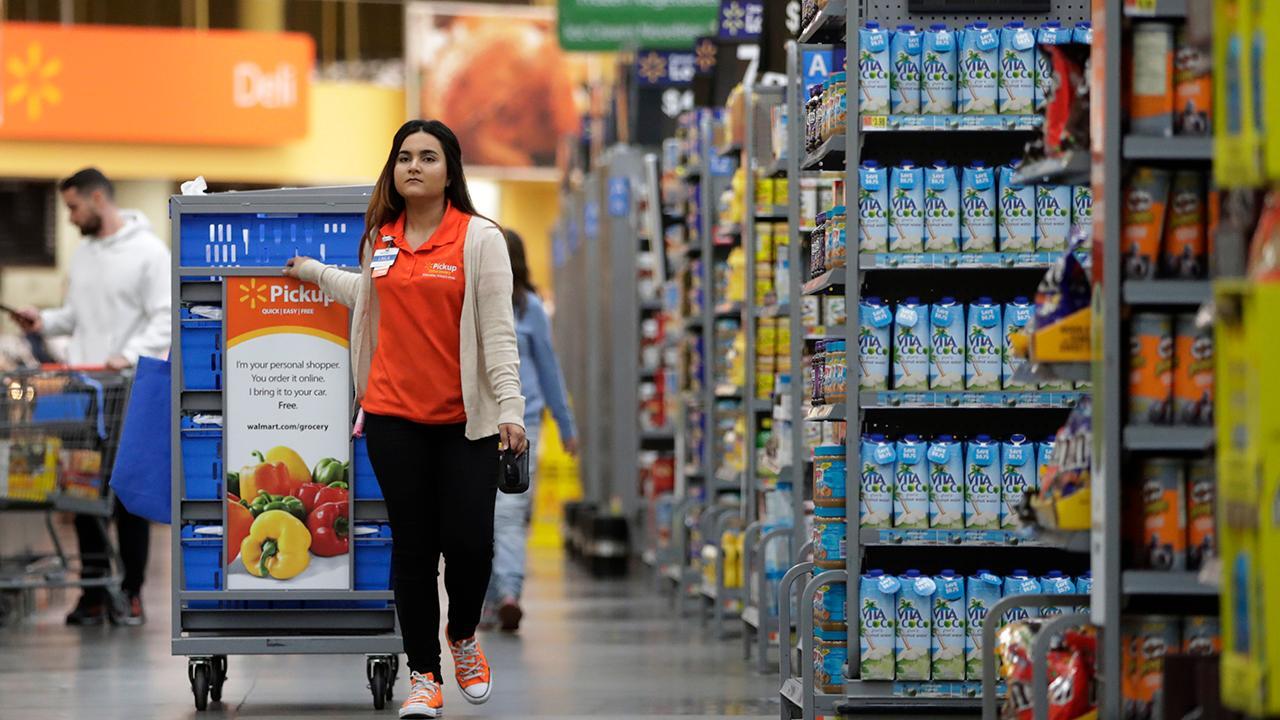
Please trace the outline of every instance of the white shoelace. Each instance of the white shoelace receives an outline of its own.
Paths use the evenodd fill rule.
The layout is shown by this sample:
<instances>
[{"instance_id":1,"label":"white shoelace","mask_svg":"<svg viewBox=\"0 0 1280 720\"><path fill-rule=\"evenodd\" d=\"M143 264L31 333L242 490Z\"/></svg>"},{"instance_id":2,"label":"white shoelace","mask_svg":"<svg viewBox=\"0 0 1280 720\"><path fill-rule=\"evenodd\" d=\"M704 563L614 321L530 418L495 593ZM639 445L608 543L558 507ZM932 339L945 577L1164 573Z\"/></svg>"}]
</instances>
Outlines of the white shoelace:
<instances>
[{"instance_id":1,"label":"white shoelace","mask_svg":"<svg viewBox=\"0 0 1280 720\"><path fill-rule=\"evenodd\" d=\"M431 698L433 689L438 695L439 691L439 686L423 674L416 672L412 672L410 677L411 683L411 687L408 699L409 702L428 704Z\"/></svg>"},{"instance_id":2,"label":"white shoelace","mask_svg":"<svg viewBox=\"0 0 1280 720\"><path fill-rule=\"evenodd\" d=\"M483 670L481 658L476 640L474 638L458 644L455 657L458 673L461 680L467 680L482 678Z\"/></svg>"}]
</instances>

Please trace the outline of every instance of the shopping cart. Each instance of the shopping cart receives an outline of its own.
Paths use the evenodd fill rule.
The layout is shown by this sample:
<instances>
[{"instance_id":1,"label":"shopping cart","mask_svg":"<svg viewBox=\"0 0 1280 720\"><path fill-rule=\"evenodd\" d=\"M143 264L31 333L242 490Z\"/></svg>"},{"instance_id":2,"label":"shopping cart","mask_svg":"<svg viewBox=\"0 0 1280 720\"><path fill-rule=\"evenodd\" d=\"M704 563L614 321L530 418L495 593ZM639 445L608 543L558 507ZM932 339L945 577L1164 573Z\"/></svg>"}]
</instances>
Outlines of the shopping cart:
<instances>
[{"instance_id":1,"label":"shopping cart","mask_svg":"<svg viewBox=\"0 0 1280 720\"><path fill-rule=\"evenodd\" d=\"M47 366L37 369L0 372L0 513L13 512L43 513L53 554L26 549L10 556L0 555L0 619L12 612L21 613L33 604L35 590L66 588L104 588L118 600L122 561L106 527L115 505L109 482L132 377L131 372L60 366ZM106 539L104 556L80 557L67 554L54 526L53 513L61 510L94 517Z\"/></svg>"}]
</instances>

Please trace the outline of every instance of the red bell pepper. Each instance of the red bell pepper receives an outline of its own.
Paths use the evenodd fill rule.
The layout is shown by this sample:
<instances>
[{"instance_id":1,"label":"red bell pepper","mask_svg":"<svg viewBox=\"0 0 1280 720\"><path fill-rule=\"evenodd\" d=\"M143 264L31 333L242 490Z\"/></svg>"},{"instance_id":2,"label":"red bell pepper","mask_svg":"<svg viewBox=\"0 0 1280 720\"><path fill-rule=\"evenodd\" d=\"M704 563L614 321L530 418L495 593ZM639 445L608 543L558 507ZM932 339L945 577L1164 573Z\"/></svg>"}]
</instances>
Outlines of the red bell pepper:
<instances>
[{"instance_id":1,"label":"red bell pepper","mask_svg":"<svg viewBox=\"0 0 1280 720\"><path fill-rule=\"evenodd\" d=\"M307 526L312 536L311 553L321 557L330 557L347 553L349 549L349 504L344 500L340 502L331 502L318 505L308 516Z\"/></svg>"},{"instance_id":2,"label":"red bell pepper","mask_svg":"<svg viewBox=\"0 0 1280 720\"><path fill-rule=\"evenodd\" d=\"M333 502L345 504L349 501L349 491L342 482L342 486L334 485L327 485L319 483L305 483L298 491L296 496L302 503L308 514L321 505Z\"/></svg>"}]
</instances>

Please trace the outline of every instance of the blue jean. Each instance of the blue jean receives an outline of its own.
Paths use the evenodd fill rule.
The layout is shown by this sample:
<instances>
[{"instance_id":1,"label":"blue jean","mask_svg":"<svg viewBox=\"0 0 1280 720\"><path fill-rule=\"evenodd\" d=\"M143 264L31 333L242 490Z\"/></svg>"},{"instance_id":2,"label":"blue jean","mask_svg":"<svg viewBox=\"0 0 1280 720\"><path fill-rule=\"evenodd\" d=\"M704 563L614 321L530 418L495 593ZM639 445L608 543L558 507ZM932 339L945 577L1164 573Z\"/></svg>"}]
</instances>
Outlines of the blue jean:
<instances>
[{"instance_id":1,"label":"blue jean","mask_svg":"<svg viewBox=\"0 0 1280 720\"><path fill-rule=\"evenodd\" d=\"M517 495L498 493L494 513L494 555L492 577L489 585L487 601L490 606L495 606L508 596L519 600L523 588L531 506L534 492L534 478L536 470L537 444L540 433L541 420L525 421L530 457L530 487L528 491Z\"/></svg>"}]
</instances>

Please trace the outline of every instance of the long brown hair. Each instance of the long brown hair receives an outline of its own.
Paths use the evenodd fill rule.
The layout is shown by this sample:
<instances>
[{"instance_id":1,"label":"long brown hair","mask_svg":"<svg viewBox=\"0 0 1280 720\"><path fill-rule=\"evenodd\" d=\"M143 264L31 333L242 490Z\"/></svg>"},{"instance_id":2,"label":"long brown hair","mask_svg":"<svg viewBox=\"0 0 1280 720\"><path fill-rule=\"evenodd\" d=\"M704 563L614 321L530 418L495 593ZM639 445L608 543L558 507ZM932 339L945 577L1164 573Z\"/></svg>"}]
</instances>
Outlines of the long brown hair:
<instances>
[{"instance_id":1,"label":"long brown hair","mask_svg":"<svg viewBox=\"0 0 1280 720\"><path fill-rule=\"evenodd\" d=\"M365 228L361 243L361 251L382 226L394 222L405 210L405 199L395 188L394 173L397 156L406 138L422 131L434 137L440 142L446 162L447 178L444 194L446 202L456 209L469 215L482 217L498 226L496 222L478 213L470 196L463 167L461 146L454 132L440 121L415 119L404 123L394 135L386 162L375 184L365 216Z\"/></svg>"},{"instance_id":2,"label":"long brown hair","mask_svg":"<svg viewBox=\"0 0 1280 720\"><path fill-rule=\"evenodd\" d=\"M520 235L511 229L504 229L503 233L505 237L513 274L513 304L517 317L522 317L528 306L528 295L532 293L537 296L538 292L531 280L524 244Z\"/></svg>"}]
</instances>

